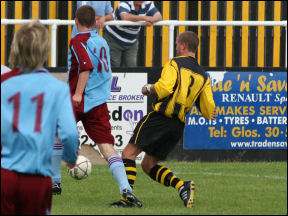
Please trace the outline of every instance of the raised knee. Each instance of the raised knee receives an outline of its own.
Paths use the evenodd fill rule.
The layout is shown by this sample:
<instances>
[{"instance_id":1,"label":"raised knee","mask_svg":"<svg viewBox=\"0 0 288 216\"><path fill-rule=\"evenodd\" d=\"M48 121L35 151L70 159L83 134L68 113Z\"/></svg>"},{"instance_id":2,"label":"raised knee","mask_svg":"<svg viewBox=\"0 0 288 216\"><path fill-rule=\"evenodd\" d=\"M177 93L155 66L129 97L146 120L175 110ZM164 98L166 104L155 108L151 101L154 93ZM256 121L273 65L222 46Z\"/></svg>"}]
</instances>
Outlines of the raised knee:
<instances>
[{"instance_id":1,"label":"raised knee","mask_svg":"<svg viewBox=\"0 0 288 216\"><path fill-rule=\"evenodd\" d=\"M135 153L129 148L124 148L124 150L122 152L122 158L133 160L136 160L137 155L135 155Z\"/></svg>"},{"instance_id":2,"label":"raised knee","mask_svg":"<svg viewBox=\"0 0 288 216\"><path fill-rule=\"evenodd\" d=\"M133 144L129 143L124 149L122 153L122 158L124 158L132 160L136 160L137 155L140 153L141 153L142 150L140 148Z\"/></svg>"}]
</instances>

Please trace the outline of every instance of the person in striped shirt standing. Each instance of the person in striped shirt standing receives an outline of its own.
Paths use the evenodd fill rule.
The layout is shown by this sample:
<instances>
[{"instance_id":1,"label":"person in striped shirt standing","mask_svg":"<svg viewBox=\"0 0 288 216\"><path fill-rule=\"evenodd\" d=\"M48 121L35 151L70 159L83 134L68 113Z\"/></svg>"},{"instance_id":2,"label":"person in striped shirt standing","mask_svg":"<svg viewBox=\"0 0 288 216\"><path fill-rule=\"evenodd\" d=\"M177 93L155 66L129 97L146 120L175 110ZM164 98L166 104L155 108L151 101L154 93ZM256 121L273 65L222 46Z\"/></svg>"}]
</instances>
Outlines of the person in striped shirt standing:
<instances>
[{"instance_id":1,"label":"person in striped shirt standing","mask_svg":"<svg viewBox=\"0 0 288 216\"><path fill-rule=\"evenodd\" d=\"M104 28L103 36L106 40L110 48L111 56L111 67L135 67L137 58L138 46L138 37L142 26L109 26L105 25ZM116 20L141 21L145 21L144 26L150 26L157 22L162 20L162 16L158 10L155 6L153 2L149 1L120 1L114 14L115 21Z\"/></svg>"}]
</instances>

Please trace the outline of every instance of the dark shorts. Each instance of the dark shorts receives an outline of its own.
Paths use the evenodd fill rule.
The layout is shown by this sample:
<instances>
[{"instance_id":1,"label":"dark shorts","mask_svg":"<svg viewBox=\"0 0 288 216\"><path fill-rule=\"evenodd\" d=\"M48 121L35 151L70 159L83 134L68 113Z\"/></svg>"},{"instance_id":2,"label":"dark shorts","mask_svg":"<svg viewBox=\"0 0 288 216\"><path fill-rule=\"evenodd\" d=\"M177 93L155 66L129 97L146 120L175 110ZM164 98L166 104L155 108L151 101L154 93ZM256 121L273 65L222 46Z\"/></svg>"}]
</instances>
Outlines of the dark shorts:
<instances>
[{"instance_id":1,"label":"dark shorts","mask_svg":"<svg viewBox=\"0 0 288 216\"><path fill-rule=\"evenodd\" d=\"M18 173L13 171L6 170L1 168L1 215L11 214L14 215L21 215L25 214L34 215L45 215L51 213L52 191L52 187L51 178L39 175L34 175Z\"/></svg>"},{"instance_id":2,"label":"dark shorts","mask_svg":"<svg viewBox=\"0 0 288 216\"><path fill-rule=\"evenodd\" d=\"M149 155L155 156L161 160L165 160L169 152L175 147L177 143L183 135L185 125L177 118L169 118L160 113L153 111L155 112L151 112L140 120L134 130L134 133L129 142L135 144L141 148L145 152Z\"/></svg>"},{"instance_id":3,"label":"dark shorts","mask_svg":"<svg viewBox=\"0 0 288 216\"><path fill-rule=\"evenodd\" d=\"M98 106L89 111L90 112L84 113L76 112L77 122L81 120L85 130L88 136L96 143L101 144L106 143L114 145L114 138L111 134L111 126L109 120L109 114L108 110L107 105L106 103L103 104Z\"/></svg>"}]
</instances>

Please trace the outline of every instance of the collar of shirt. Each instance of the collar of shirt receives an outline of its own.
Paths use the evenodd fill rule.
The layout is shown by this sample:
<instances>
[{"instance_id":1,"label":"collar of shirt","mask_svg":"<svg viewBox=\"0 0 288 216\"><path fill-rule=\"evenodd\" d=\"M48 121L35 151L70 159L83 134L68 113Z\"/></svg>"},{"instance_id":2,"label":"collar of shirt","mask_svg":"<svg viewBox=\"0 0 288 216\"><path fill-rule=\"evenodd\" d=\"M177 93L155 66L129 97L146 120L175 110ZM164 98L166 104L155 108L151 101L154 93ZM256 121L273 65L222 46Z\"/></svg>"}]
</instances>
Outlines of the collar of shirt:
<instances>
[{"instance_id":1,"label":"collar of shirt","mask_svg":"<svg viewBox=\"0 0 288 216\"><path fill-rule=\"evenodd\" d=\"M95 29L86 31L76 33L79 34L84 34L91 33L89 34L94 35L98 34L97 30L96 32Z\"/></svg>"}]
</instances>

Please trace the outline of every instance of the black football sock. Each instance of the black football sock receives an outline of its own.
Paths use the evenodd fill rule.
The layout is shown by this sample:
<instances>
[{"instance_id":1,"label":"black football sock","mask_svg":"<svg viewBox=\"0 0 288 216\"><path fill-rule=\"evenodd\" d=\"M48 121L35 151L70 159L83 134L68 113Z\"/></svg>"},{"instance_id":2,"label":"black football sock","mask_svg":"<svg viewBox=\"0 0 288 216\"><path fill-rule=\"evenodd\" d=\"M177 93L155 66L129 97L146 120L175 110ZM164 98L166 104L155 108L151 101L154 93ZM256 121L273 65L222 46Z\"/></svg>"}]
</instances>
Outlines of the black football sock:
<instances>
[{"instance_id":1,"label":"black football sock","mask_svg":"<svg viewBox=\"0 0 288 216\"><path fill-rule=\"evenodd\" d=\"M159 165L156 164L150 171L150 177L154 180L168 187L171 186L178 190L184 185L184 181L180 180L177 176L174 175L172 171L167 168L163 166Z\"/></svg>"},{"instance_id":2,"label":"black football sock","mask_svg":"<svg viewBox=\"0 0 288 216\"><path fill-rule=\"evenodd\" d=\"M127 159L123 159L124 167L125 165L126 174L129 184L133 190L134 183L136 179L137 170L136 167L136 162L133 160ZM122 196L121 195L121 200L125 200L126 199Z\"/></svg>"}]
</instances>

